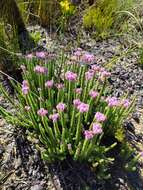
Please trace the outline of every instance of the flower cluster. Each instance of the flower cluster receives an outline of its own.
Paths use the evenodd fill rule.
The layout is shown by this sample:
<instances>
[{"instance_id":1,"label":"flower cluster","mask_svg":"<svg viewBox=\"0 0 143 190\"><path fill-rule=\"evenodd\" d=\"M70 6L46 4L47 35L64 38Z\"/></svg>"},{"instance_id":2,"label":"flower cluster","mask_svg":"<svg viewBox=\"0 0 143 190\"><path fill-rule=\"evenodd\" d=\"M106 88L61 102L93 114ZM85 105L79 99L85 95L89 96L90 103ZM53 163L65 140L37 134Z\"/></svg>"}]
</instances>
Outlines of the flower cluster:
<instances>
[{"instance_id":1,"label":"flower cluster","mask_svg":"<svg viewBox=\"0 0 143 190\"><path fill-rule=\"evenodd\" d=\"M22 83L22 93L25 95L27 95L29 91L29 86L28 81L24 80Z\"/></svg>"},{"instance_id":2,"label":"flower cluster","mask_svg":"<svg viewBox=\"0 0 143 190\"><path fill-rule=\"evenodd\" d=\"M97 123L93 123L92 130L86 130L84 131L85 139L88 140L92 139L95 135L102 134L103 130L101 125Z\"/></svg>"},{"instance_id":3,"label":"flower cluster","mask_svg":"<svg viewBox=\"0 0 143 190\"><path fill-rule=\"evenodd\" d=\"M104 122L106 120L106 116L103 114L99 112L96 112L95 117L96 121L100 122Z\"/></svg>"},{"instance_id":4,"label":"flower cluster","mask_svg":"<svg viewBox=\"0 0 143 190\"><path fill-rule=\"evenodd\" d=\"M46 52L42 51L38 52L36 52L36 57L39 58L44 59L46 56Z\"/></svg>"},{"instance_id":5,"label":"flower cluster","mask_svg":"<svg viewBox=\"0 0 143 190\"><path fill-rule=\"evenodd\" d=\"M89 94L92 98L96 98L99 94L97 91L91 90L89 93Z\"/></svg>"},{"instance_id":6,"label":"flower cluster","mask_svg":"<svg viewBox=\"0 0 143 190\"><path fill-rule=\"evenodd\" d=\"M56 113L49 115L49 117L54 123L57 122L58 118L59 120L59 113Z\"/></svg>"},{"instance_id":7,"label":"flower cluster","mask_svg":"<svg viewBox=\"0 0 143 190\"><path fill-rule=\"evenodd\" d=\"M75 81L77 78L77 74L70 71L67 71L65 74L65 79L71 81Z\"/></svg>"},{"instance_id":8,"label":"flower cluster","mask_svg":"<svg viewBox=\"0 0 143 190\"><path fill-rule=\"evenodd\" d=\"M38 65L36 65L34 69L35 72L38 73L43 74L47 74L48 70L46 67Z\"/></svg>"},{"instance_id":9,"label":"flower cluster","mask_svg":"<svg viewBox=\"0 0 143 190\"><path fill-rule=\"evenodd\" d=\"M52 80L47 81L45 83L45 87L50 88L52 88L54 84L54 81Z\"/></svg>"},{"instance_id":10,"label":"flower cluster","mask_svg":"<svg viewBox=\"0 0 143 190\"><path fill-rule=\"evenodd\" d=\"M65 110L66 106L64 103L59 103L56 107L59 112L63 112Z\"/></svg>"},{"instance_id":11,"label":"flower cluster","mask_svg":"<svg viewBox=\"0 0 143 190\"><path fill-rule=\"evenodd\" d=\"M45 108L40 108L37 112L38 115L41 116L46 116L48 114L48 110L44 109Z\"/></svg>"}]
</instances>

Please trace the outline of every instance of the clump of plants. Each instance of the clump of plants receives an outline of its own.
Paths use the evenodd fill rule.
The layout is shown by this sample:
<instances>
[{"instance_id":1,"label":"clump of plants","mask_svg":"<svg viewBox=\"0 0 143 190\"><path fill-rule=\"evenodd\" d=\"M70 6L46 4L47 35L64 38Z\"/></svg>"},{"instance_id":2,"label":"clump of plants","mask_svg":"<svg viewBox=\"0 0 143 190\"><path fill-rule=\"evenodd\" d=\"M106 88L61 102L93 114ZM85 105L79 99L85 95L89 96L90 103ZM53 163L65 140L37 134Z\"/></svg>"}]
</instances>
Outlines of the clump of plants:
<instances>
[{"instance_id":1,"label":"clump of plants","mask_svg":"<svg viewBox=\"0 0 143 190\"><path fill-rule=\"evenodd\" d=\"M60 7L62 14L58 20L59 24L59 30L62 32L64 32L68 25L68 21L71 16L73 16L76 11L76 6L75 6L68 0L60 0Z\"/></svg>"},{"instance_id":2,"label":"clump of plants","mask_svg":"<svg viewBox=\"0 0 143 190\"><path fill-rule=\"evenodd\" d=\"M139 51L139 60L138 61L140 66L143 68L143 48L140 48Z\"/></svg>"},{"instance_id":3,"label":"clump of plants","mask_svg":"<svg viewBox=\"0 0 143 190\"><path fill-rule=\"evenodd\" d=\"M52 55L45 52L38 52L35 54L29 54L25 59L21 60L21 64L20 66L23 71L23 80L22 85L18 83L9 77L10 80L15 89L15 99L11 98L10 97L1 85L1 91L5 97L12 105L15 110L14 112L8 111L0 106L0 113L5 117L8 122L20 127L24 127L32 133L37 135L41 143L37 146L42 147L41 152L42 158L47 160L49 163L59 160L66 160L69 156L76 161L89 163L92 167L102 171L102 178L110 163L114 161L114 157L110 157L110 151L116 146L121 143L125 143L125 132L123 126L123 122L131 112L134 106L134 100L130 101L125 97L120 99L107 95L108 78L112 74L102 67L94 64L95 58L92 54L83 51L80 48L74 52L72 57L66 56L63 53L59 56Z\"/></svg>"},{"instance_id":4,"label":"clump of plants","mask_svg":"<svg viewBox=\"0 0 143 190\"><path fill-rule=\"evenodd\" d=\"M124 1L116 0L97 0L95 4L96 5L90 6L86 11L85 9L85 13L83 17L83 26L87 29L91 29L96 31L96 37L100 38L104 38L103 39L107 37L111 34L112 29L118 28L118 31L122 26L123 24L126 20L122 14L122 16L117 12L123 10L129 10L127 9L131 8L132 2L131 0Z\"/></svg>"}]
</instances>

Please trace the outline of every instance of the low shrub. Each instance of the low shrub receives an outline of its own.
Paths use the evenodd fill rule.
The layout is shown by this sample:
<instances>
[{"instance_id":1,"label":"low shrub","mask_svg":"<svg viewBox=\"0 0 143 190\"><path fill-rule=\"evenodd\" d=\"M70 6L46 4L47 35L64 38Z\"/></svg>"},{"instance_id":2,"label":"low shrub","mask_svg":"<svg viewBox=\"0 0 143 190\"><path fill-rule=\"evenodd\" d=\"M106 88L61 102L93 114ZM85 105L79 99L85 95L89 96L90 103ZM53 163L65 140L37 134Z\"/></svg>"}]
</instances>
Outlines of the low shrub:
<instances>
[{"instance_id":1,"label":"low shrub","mask_svg":"<svg viewBox=\"0 0 143 190\"><path fill-rule=\"evenodd\" d=\"M113 28L114 29L118 29L118 30L122 27L123 23L127 20L124 17L126 16L122 14L122 15L117 12L123 10L129 10L127 9L131 8L132 2L131 0L124 1L116 0L97 0L95 4L96 5L90 6L86 11L85 9L85 13L83 17L83 26L87 29L91 29L96 31L96 37L101 38L105 38L109 36L111 33Z\"/></svg>"},{"instance_id":2,"label":"low shrub","mask_svg":"<svg viewBox=\"0 0 143 190\"><path fill-rule=\"evenodd\" d=\"M140 66L143 68L143 48L140 48L139 51L139 60L138 61Z\"/></svg>"},{"instance_id":3,"label":"low shrub","mask_svg":"<svg viewBox=\"0 0 143 190\"><path fill-rule=\"evenodd\" d=\"M30 54L23 60L21 60L21 68L23 71L23 81L22 85L11 79L11 82L15 89L15 99L10 98L10 97L1 85L1 90L5 97L12 105L15 110L14 112L10 112L1 107L0 108L0 112L7 121L18 126L24 127L33 133L37 135L41 142L40 146L45 148L41 150L42 157L50 162L67 159L70 155L74 160L81 162L89 162L93 167L101 169L105 171L108 165L115 159L109 156L110 150L114 148L117 144L125 143L125 132L123 126L123 122L131 112L134 106L134 100L130 101L125 97L120 99L111 96L107 96L108 92L108 79L111 74L102 67L94 64L95 58L92 54L82 51L80 48L74 52L72 57L64 56L64 53L56 57L54 55L43 52L37 52L36 55Z\"/></svg>"}]
</instances>

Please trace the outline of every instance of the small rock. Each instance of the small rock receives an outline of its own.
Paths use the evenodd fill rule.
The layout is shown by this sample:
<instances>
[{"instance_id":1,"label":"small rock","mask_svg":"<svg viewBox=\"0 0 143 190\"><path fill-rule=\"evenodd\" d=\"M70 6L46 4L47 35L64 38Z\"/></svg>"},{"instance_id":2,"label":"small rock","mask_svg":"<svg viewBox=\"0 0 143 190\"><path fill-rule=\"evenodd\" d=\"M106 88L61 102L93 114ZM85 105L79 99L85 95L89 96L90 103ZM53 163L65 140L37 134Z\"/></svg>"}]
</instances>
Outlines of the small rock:
<instances>
[{"instance_id":1,"label":"small rock","mask_svg":"<svg viewBox=\"0 0 143 190\"><path fill-rule=\"evenodd\" d=\"M127 130L131 131L132 132L136 131L135 130L135 128L131 121L127 121L129 122L125 122L124 126L128 129Z\"/></svg>"},{"instance_id":2,"label":"small rock","mask_svg":"<svg viewBox=\"0 0 143 190\"><path fill-rule=\"evenodd\" d=\"M132 118L133 116L133 118L138 124L140 121L140 114L138 113L133 113Z\"/></svg>"},{"instance_id":3,"label":"small rock","mask_svg":"<svg viewBox=\"0 0 143 190\"><path fill-rule=\"evenodd\" d=\"M36 185L35 185L30 188L30 190L43 190L43 186L40 184Z\"/></svg>"}]
</instances>

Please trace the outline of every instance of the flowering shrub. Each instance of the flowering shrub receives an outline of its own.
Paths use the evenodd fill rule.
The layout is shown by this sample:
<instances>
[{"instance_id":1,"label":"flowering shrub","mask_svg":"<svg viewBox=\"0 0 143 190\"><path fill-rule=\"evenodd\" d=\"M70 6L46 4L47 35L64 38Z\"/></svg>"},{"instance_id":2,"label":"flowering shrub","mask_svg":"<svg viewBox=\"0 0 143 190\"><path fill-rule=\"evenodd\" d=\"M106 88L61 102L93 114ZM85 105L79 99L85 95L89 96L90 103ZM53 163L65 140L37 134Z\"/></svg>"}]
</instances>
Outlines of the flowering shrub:
<instances>
[{"instance_id":1,"label":"flowering shrub","mask_svg":"<svg viewBox=\"0 0 143 190\"><path fill-rule=\"evenodd\" d=\"M75 11L76 13L76 7L68 0L60 0L60 7L62 14L58 21L59 21L60 25L59 23L59 28L61 32L64 32L68 24L68 21L71 16L74 15Z\"/></svg>"},{"instance_id":2,"label":"flowering shrub","mask_svg":"<svg viewBox=\"0 0 143 190\"><path fill-rule=\"evenodd\" d=\"M1 107L0 111L7 120L8 122L25 127L34 133L36 133L44 147L44 151L42 151L42 157L50 162L54 161L58 159L61 160L66 159L69 154L74 160L91 162L94 167L102 165L102 166L112 161L112 159L107 157L107 152L117 144L120 140L118 133L120 130L124 131L122 124L132 110L135 101L129 101L125 96L122 100L115 97L107 97L106 88L109 78L111 74L102 67L95 65L91 65L95 60L95 56L83 51L80 48L74 52L71 58L64 57L63 54L56 59L54 57L43 52L36 53L36 56L29 54L22 62L21 68L23 71L23 81L22 86L11 80L11 81L15 88L17 98L16 102L11 99L1 86L1 90L5 96L12 104L17 111L14 113L10 113ZM109 137L114 139L113 144L105 143L105 138L108 142Z\"/></svg>"}]
</instances>

